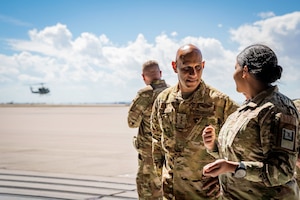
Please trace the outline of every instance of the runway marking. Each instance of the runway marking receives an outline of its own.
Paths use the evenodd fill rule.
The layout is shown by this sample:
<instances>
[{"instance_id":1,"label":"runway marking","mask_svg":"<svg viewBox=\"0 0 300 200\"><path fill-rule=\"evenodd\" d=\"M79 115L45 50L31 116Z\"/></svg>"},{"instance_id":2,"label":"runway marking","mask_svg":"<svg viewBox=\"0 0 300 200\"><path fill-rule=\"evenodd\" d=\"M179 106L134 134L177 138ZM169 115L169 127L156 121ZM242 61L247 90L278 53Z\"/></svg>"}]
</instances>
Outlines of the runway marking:
<instances>
[{"instance_id":1,"label":"runway marking","mask_svg":"<svg viewBox=\"0 0 300 200\"><path fill-rule=\"evenodd\" d=\"M90 177L66 175L60 176L46 173L24 172L5 170L0 170L0 200L3 196L7 200L23 199L42 200L52 199L55 200L94 200L99 199L104 200L138 200L135 183L118 182L115 180L108 180L111 178L107 176L107 180L102 180L106 178L101 176L101 180L88 178Z\"/></svg>"}]
</instances>

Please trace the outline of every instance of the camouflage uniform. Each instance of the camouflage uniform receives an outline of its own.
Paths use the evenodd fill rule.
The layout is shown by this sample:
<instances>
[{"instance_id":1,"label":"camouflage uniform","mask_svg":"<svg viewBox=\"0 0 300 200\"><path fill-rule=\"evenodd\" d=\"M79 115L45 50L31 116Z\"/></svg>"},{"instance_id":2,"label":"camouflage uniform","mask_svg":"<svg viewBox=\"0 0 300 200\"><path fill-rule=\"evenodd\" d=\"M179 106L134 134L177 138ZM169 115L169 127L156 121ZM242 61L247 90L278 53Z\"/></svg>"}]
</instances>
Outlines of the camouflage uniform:
<instances>
[{"instance_id":1,"label":"camouflage uniform","mask_svg":"<svg viewBox=\"0 0 300 200\"><path fill-rule=\"evenodd\" d=\"M183 99L177 85L169 88L159 94L154 104L151 118L152 122L152 133L156 142L153 145L154 149L153 156L158 175L162 175L162 165L163 167L163 185L164 199L191 200L208 199L206 192L202 188L206 181L210 181L214 178L202 177L202 169L205 164L212 162L215 159L207 153L202 140L202 131L206 125L210 124L219 129L229 114L235 111L238 106L227 96L207 85L202 81L194 93L187 99Z\"/></svg>"},{"instance_id":2,"label":"camouflage uniform","mask_svg":"<svg viewBox=\"0 0 300 200\"><path fill-rule=\"evenodd\" d=\"M155 179L154 175L154 168L152 156L152 136L150 128L150 118L153 102L159 93L167 87L167 86L164 80L156 80L149 85L142 89L138 91L137 95L131 104L129 109L128 118L128 123L129 127L134 128L139 127L137 137L134 138L134 144L138 152L138 166L139 164L136 180L139 197L140 200L153 199L158 199L154 197L153 198L153 194L159 192L160 188L160 181ZM157 185L154 185L155 180Z\"/></svg>"},{"instance_id":3,"label":"camouflage uniform","mask_svg":"<svg viewBox=\"0 0 300 200\"><path fill-rule=\"evenodd\" d=\"M279 92L277 86L272 87L256 96L255 98L241 106L237 111L230 115L220 131L218 141L219 156L230 161L240 162L241 160L246 166L247 175L243 178L235 178L230 173L219 175L224 194L224 199L259 199L263 200L276 199L299 200L299 188L293 176L296 169L297 152L299 135L298 125L299 123L299 115L291 100Z\"/></svg>"},{"instance_id":4,"label":"camouflage uniform","mask_svg":"<svg viewBox=\"0 0 300 200\"><path fill-rule=\"evenodd\" d=\"M298 185L299 187L300 185L300 168L298 167L297 166L297 171L296 178ZM300 111L300 99L297 99L293 100L293 101L295 105L298 110L299 113ZM300 156L299 154L298 157ZM299 150L300 152L300 149Z\"/></svg>"},{"instance_id":5,"label":"camouflage uniform","mask_svg":"<svg viewBox=\"0 0 300 200\"><path fill-rule=\"evenodd\" d=\"M300 112L300 99L297 99L293 100L294 103L299 112Z\"/></svg>"}]
</instances>

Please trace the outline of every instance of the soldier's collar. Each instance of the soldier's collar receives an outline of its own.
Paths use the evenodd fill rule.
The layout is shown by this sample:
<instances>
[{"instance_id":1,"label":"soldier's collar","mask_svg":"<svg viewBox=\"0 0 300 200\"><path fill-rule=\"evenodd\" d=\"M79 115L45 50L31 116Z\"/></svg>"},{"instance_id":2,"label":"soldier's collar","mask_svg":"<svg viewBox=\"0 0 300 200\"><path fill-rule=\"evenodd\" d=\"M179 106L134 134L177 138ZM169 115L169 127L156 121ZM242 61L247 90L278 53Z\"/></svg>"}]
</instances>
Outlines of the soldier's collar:
<instances>
[{"instance_id":1,"label":"soldier's collar","mask_svg":"<svg viewBox=\"0 0 300 200\"><path fill-rule=\"evenodd\" d=\"M197 102L202 102L204 101L203 97L206 91L206 85L202 79L199 85L195 90L188 98L184 99L182 96L182 94L179 88L179 83L178 83L176 88L174 92L175 92L176 99L181 100L186 100L190 101L191 100Z\"/></svg>"},{"instance_id":2,"label":"soldier's collar","mask_svg":"<svg viewBox=\"0 0 300 200\"><path fill-rule=\"evenodd\" d=\"M252 102L256 103L258 106L264 99L265 101L265 98L269 96L273 93L276 92L278 92L278 87L276 86L270 86L269 88L263 91L253 98L251 101Z\"/></svg>"},{"instance_id":3,"label":"soldier's collar","mask_svg":"<svg viewBox=\"0 0 300 200\"><path fill-rule=\"evenodd\" d=\"M274 92L278 92L278 87L276 86L271 86L271 87L266 90L265 90L260 93L255 97L252 99L246 101L244 105L243 105L239 108L237 109L240 111L247 109L254 109L260 105L263 100L265 100L265 98L269 96Z\"/></svg>"},{"instance_id":4,"label":"soldier's collar","mask_svg":"<svg viewBox=\"0 0 300 200\"><path fill-rule=\"evenodd\" d=\"M160 79L161 80L155 80L149 85L153 86L151 87L155 89L159 87L166 86L166 84L164 80Z\"/></svg>"}]
</instances>

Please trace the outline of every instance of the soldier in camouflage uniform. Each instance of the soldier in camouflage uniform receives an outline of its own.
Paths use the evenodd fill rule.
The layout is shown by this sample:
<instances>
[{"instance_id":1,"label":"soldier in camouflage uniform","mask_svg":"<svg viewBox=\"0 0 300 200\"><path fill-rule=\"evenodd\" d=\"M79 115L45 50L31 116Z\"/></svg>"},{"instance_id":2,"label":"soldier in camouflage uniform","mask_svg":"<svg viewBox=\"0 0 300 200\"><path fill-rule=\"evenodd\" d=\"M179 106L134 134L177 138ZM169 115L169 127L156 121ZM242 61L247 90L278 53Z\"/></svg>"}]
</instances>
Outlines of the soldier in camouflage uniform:
<instances>
[{"instance_id":1,"label":"soldier in camouflage uniform","mask_svg":"<svg viewBox=\"0 0 300 200\"><path fill-rule=\"evenodd\" d=\"M159 199L156 197L161 196L161 184L157 177L155 176L152 155L152 136L150 128L150 118L153 102L157 95L163 90L168 87L167 86L164 80L161 80L161 72L159 66L157 62L153 60L149 60L143 64L142 75L144 81L147 86L144 88L138 91L137 95L130 105L128 116L128 126L132 128L139 128L138 132L137 137L134 137L134 144L138 152L138 170L136 179L138 195L140 200Z\"/></svg>"},{"instance_id":2,"label":"soldier in camouflage uniform","mask_svg":"<svg viewBox=\"0 0 300 200\"><path fill-rule=\"evenodd\" d=\"M207 165L203 168L204 175L214 177L219 175L224 195L224 199L255 199L265 200L274 199L299 200L299 188L294 177L299 145L299 113L291 100L287 97L279 92L277 87L270 84L281 78L282 67L277 64L277 58L275 54L269 47L260 44L256 44L248 47L237 56L237 62L235 68L234 78L238 92L242 93L249 99L235 112L229 116L219 133L218 141L214 141L216 132L212 126L207 127L203 132L203 140L208 151L218 159L214 162Z\"/></svg>"},{"instance_id":3,"label":"soldier in camouflage uniform","mask_svg":"<svg viewBox=\"0 0 300 200\"><path fill-rule=\"evenodd\" d=\"M297 166L297 170L296 179L299 187L300 185L300 153L298 155ZM293 101L295 105L298 110L299 114L300 112L300 99L294 99ZM299 150L300 152L300 149Z\"/></svg>"},{"instance_id":4,"label":"soldier in camouflage uniform","mask_svg":"<svg viewBox=\"0 0 300 200\"><path fill-rule=\"evenodd\" d=\"M159 94L154 103L151 116L152 124L152 133L154 138L153 151L153 157L156 167L158 175L162 176L163 186L163 195L164 199L189 200L215 199L219 192L219 184L217 178L204 177L202 174L202 169L204 165L214 160L214 158L206 152L201 136L203 128L209 124L220 128L227 117L239 106L231 100L228 96L205 84L201 78L205 63L202 59L202 53L196 46L189 44L181 47L177 52L176 61L172 63L173 70L178 76L178 84L165 90Z\"/></svg>"},{"instance_id":5,"label":"soldier in camouflage uniform","mask_svg":"<svg viewBox=\"0 0 300 200\"><path fill-rule=\"evenodd\" d=\"M294 103L299 112L300 112L300 99L297 99L293 100Z\"/></svg>"}]
</instances>

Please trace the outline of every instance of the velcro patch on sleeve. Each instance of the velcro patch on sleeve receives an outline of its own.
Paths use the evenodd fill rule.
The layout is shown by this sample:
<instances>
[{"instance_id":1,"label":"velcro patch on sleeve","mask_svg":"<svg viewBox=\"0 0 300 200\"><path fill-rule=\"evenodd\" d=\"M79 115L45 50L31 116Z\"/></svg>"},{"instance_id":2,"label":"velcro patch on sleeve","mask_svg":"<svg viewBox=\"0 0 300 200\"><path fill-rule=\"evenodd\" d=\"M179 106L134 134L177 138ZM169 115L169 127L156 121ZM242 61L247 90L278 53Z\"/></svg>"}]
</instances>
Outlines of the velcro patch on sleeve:
<instances>
[{"instance_id":1,"label":"velcro patch on sleeve","mask_svg":"<svg viewBox=\"0 0 300 200\"><path fill-rule=\"evenodd\" d=\"M282 134L281 143L281 147L288 149L293 151L294 150L295 140L295 130L285 129L287 128L282 128Z\"/></svg>"},{"instance_id":2,"label":"velcro patch on sleeve","mask_svg":"<svg viewBox=\"0 0 300 200\"><path fill-rule=\"evenodd\" d=\"M291 115L286 115L281 113L277 113L276 116L277 121L278 139L279 147L287 149L291 151L296 151L296 145L297 137L296 132L297 134L298 126L297 121L295 117Z\"/></svg>"}]
</instances>

